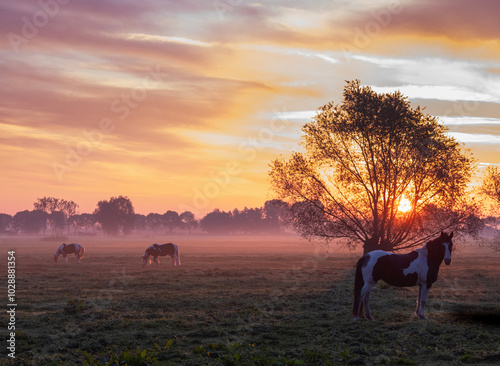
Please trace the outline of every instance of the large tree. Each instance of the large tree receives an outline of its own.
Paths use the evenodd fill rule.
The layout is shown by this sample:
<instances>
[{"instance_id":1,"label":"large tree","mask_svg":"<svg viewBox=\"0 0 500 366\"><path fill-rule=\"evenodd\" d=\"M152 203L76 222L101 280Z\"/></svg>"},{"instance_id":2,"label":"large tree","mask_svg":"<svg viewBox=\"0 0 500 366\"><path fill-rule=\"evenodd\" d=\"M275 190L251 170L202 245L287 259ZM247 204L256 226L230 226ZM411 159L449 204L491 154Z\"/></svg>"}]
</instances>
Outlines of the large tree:
<instances>
[{"instance_id":1,"label":"large tree","mask_svg":"<svg viewBox=\"0 0 500 366\"><path fill-rule=\"evenodd\" d=\"M500 205L500 172L497 166L489 166L486 170L484 177L483 175L482 183L480 187L480 192L487 197L493 201L492 209L497 212ZM499 222L498 217L491 217L487 220L489 221L489 226L493 227L496 231L496 236L492 239L483 239L484 243L489 246L496 251L500 251L500 237Z\"/></svg>"},{"instance_id":2,"label":"large tree","mask_svg":"<svg viewBox=\"0 0 500 366\"><path fill-rule=\"evenodd\" d=\"M276 199L271 200L267 200L264 205L263 210L268 227L268 230L272 232L280 232L284 226L285 226L289 223L290 215L290 208L286 202Z\"/></svg>"},{"instance_id":3,"label":"large tree","mask_svg":"<svg viewBox=\"0 0 500 366\"><path fill-rule=\"evenodd\" d=\"M480 187L480 191L488 197L495 201L496 204L500 204L500 172L496 166L488 166Z\"/></svg>"},{"instance_id":4,"label":"large tree","mask_svg":"<svg viewBox=\"0 0 500 366\"><path fill-rule=\"evenodd\" d=\"M100 223L105 234L110 235L117 235L121 231L124 235L128 235L134 227L135 217L135 213L133 205L129 198L122 196L117 197L113 197L108 201L104 200L98 202L98 207L95 209L94 214L96 221Z\"/></svg>"},{"instance_id":5,"label":"large tree","mask_svg":"<svg viewBox=\"0 0 500 366\"><path fill-rule=\"evenodd\" d=\"M4 232L10 228L13 222L13 217L10 215L2 213L0 213L0 233L3 232Z\"/></svg>"},{"instance_id":6,"label":"large tree","mask_svg":"<svg viewBox=\"0 0 500 366\"><path fill-rule=\"evenodd\" d=\"M185 211L179 215L180 218L182 223L182 227L188 230L189 233L191 233L191 230L196 228L198 226L198 222L195 217L193 213L189 211Z\"/></svg>"},{"instance_id":7,"label":"large tree","mask_svg":"<svg viewBox=\"0 0 500 366\"><path fill-rule=\"evenodd\" d=\"M347 83L344 89L342 103L337 105L332 102L320 108L313 120L303 126L303 152L294 152L288 160L281 158L271 163L270 180L278 197L292 203L292 211L295 215L295 226L305 237L318 236L326 239L345 238L349 244L363 243L365 253L375 249L392 250L405 249L420 244L441 230L457 228L471 215L470 206L465 203L467 185L473 172L473 159L470 152L462 150L461 145L446 133L446 129L436 118L424 113L420 108L412 108L408 99L399 92L378 94L369 87L363 87L358 80ZM433 218L428 214L438 207L442 215Z\"/></svg>"},{"instance_id":8,"label":"large tree","mask_svg":"<svg viewBox=\"0 0 500 366\"><path fill-rule=\"evenodd\" d=\"M47 213L47 219L49 220L53 230L53 234L61 235L63 227L66 225L67 221L71 216L76 214L79 205L72 201L65 201L67 200L51 197L45 197L41 198L38 198L36 202L34 202L34 209L43 211ZM68 234L69 232L69 225L68 226ZM45 232L45 225L44 227L44 234Z\"/></svg>"},{"instance_id":9,"label":"large tree","mask_svg":"<svg viewBox=\"0 0 500 366\"><path fill-rule=\"evenodd\" d=\"M171 232L176 228L180 227L182 224L181 218L180 218L178 213L175 211L169 210L162 215L163 223L168 230L169 233L173 233Z\"/></svg>"},{"instance_id":10,"label":"large tree","mask_svg":"<svg viewBox=\"0 0 500 366\"><path fill-rule=\"evenodd\" d=\"M47 218L47 213L42 210L36 210L30 211L27 210L16 213L13 218L13 224L15 232L21 231L25 234L37 234L43 229L44 229Z\"/></svg>"}]
</instances>

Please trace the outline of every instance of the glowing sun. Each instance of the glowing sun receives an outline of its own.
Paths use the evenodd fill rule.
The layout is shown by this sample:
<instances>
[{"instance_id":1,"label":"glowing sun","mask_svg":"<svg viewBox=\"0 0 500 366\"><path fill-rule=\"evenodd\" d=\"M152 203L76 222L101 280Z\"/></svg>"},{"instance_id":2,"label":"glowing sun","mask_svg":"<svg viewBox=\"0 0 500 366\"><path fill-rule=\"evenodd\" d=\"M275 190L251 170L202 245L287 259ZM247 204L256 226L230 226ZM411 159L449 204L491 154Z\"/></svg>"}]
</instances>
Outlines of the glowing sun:
<instances>
[{"instance_id":1,"label":"glowing sun","mask_svg":"<svg viewBox=\"0 0 500 366\"><path fill-rule=\"evenodd\" d=\"M411 210L412 208L411 202L406 198L404 197L402 198L401 199L398 208L399 211L405 213Z\"/></svg>"}]
</instances>

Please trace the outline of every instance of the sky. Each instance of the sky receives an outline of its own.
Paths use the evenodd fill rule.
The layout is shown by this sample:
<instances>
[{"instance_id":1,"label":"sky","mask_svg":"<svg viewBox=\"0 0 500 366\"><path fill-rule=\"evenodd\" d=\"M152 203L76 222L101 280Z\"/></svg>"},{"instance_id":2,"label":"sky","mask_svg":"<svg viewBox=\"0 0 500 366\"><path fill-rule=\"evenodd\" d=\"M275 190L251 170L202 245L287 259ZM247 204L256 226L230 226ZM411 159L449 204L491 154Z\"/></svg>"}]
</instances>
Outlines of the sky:
<instances>
[{"instance_id":1,"label":"sky","mask_svg":"<svg viewBox=\"0 0 500 366\"><path fill-rule=\"evenodd\" d=\"M98 201L121 195L130 197L137 213L176 211L192 211L198 218L216 208L223 210L262 206L266 200L274 198L268 179L270 161L300 148L301 126L312 119L319 107L331 101L340 103L345 80L358 79L378 92L401 91L416 106L426 107L425 112L438 117L449 129L448 133L471 150L478 162L478 175L487 165L500 165L500 2L493 0L410 0L388 1L357 0L293 1L211 0L207 1L149 0L138 1L119 0L9 0L0 2L0 212L11 213L31 208L38 197L49 196L76 201L80 213L94 211Z\"/></svg>"}]
</instances>

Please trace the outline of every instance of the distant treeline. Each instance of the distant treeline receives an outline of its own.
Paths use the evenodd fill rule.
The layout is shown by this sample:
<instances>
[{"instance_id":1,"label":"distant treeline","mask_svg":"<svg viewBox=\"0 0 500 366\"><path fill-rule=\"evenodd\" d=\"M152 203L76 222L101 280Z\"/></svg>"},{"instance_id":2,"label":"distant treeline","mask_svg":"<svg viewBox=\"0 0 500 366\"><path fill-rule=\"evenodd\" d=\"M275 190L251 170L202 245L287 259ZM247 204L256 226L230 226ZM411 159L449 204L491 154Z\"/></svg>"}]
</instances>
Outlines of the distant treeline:
<instances>
[{"instance_id":1,"label":"distant treeline","mask_svg":"<svg viewBox=\"0 0 500 366\"><path fill-rule=\"evenodd\" d=\"M119 195L108 200L99 201L93 213L77 213L79 205L74 202L52 197L39 198L33 205L34 209L21 211L12 216L0 212L0 234L7 235L26 234L35 235L40 234L56 236L71 235L92 235L100 233L107 235L127 235L133 233L145 233L158 234L182 231L189 233L194 231L199 232L225 234L280 233L290 224L290 208L288 204L280 200L272 200L266 201L263 207L253 208L235 209L227 212L216 209L199 219L190 211L179 213L175 211L169 210L162 214L156 213L150 213L146 215L136 213L130 199Z\"/></svg>"}]
</instances>

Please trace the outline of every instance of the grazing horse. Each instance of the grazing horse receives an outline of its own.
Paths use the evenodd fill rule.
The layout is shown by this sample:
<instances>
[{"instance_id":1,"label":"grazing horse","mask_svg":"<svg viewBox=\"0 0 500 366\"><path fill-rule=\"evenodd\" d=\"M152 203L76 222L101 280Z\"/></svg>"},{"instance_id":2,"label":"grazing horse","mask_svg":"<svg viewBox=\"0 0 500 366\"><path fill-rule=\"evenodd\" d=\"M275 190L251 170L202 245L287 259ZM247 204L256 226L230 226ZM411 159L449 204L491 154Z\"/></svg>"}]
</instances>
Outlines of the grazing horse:
<instances>
[{"instance_id":1,"label":"grazing horse","mask_svg":"<svg viewBox=\"0 0 500 366\"><path fill-rule=\"evenodd\" d=\"M394 286L419 286L416 311L415 315L422 319L428 319L424 314L424 309L428 293L432 285L437 279L440 265L444 259L446 266L451 263L452 242L453 232L448 235L442 231L440 237L427 243L421 248L406 254L395 254L379 250L372 251L360 258L357 264L355 277L353 315L356 320L363 316L363 305L364 305L367 319L373 320L370 310L369 303L370 293L373 286L380 280Z\"/></svg>"},{"instance_id":2,"label":"grazing horse","mask_svg":"<svg viewBox=\"0 0 500 366\"><path fill-rule=\"evenodd\" d=\"M54 257L54 261L57 263L60 255L63 255L64 261L67 262L67 256L68 254L72 254L74 253L76 257L78 262L79 262L85 251L84 247L81 245L76 243L68 244L63 243L61 246L59 246L55 253Z\"/></svg>"},{"instance_id":3,"label":"grazing horse","mask_svg":"<svg viewBox=\"0 0 500 366\"><path fill-rule=\"evenodd\" d=\"M151 261L150 257L152 256L155 263L159 266L160 262L158 258L160 256L172 256L172 266L181 266L180 259L179 249L177 245L172 243L168 243L166 244L154 244L147 248L142 258L143 260L143 268Z\"/></svg>"}]
</instances>

